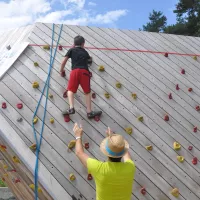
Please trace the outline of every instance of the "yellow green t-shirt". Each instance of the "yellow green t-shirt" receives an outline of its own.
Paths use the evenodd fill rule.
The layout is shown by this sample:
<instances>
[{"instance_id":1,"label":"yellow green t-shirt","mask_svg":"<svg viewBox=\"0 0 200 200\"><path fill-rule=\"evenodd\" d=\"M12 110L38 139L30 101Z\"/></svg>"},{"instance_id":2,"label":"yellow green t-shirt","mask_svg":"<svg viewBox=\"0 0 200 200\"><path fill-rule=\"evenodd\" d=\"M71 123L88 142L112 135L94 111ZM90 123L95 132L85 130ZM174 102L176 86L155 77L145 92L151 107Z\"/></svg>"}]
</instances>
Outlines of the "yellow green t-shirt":
<instances>
[{"instance_id":1,"label":"yellow green t-shirt","mask_svg":"<svg viewBox=\"0 0 200 200\"><path fill-rule=\"evenodd\" d=\"M87 161L88 174L89 172L93 177L95 181L96 185L96 200L130 200L131 198L132 188L134 180L134 177L136 169L134 162L132 160L128 160L125 162L102 162L95 159L89 158Z\"/></svg>"}]
</instances>

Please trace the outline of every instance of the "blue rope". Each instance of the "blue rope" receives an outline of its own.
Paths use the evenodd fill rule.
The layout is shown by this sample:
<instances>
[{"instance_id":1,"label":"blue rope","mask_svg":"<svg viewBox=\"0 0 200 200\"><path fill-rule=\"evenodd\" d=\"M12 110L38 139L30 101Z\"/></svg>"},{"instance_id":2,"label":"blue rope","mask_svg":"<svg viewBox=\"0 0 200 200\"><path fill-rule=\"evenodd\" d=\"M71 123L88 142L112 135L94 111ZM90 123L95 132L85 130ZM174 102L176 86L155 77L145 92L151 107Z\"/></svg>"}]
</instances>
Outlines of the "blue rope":
<instances>
[{"instance_id":1,"label":"blue rope","mask_svg":"<svg viewBox=\"0 0 200 200\"><path fill-rule=\"evenodd\" d=\"M54 30L55 25L53 23L52 32L52 41L51 48L50 63L48 73L48 75L43 89L37 106L33 116L32 123L33 133L34 131L34 136L36 143L36 155L35 172L34 180L35 186L35 200L39 199L38 198L38 174L39 156L42 139L43 137L42 138L44 128L46 113L47 104L49 93L49 87L51 70L54 62L57 50L61 35L62 31L63 25L61 25L60 31L58 39L56 46L56 48L54 52L54 54L52 57L52 53L54 38ZM44 111L42 122L42 126L40 134L40 138L39 143L37 137L36 132L33 121L36 115L40 105L46 87L47 87L46 92L46 98L45 102Z\"/></svg>"}]
</instances>

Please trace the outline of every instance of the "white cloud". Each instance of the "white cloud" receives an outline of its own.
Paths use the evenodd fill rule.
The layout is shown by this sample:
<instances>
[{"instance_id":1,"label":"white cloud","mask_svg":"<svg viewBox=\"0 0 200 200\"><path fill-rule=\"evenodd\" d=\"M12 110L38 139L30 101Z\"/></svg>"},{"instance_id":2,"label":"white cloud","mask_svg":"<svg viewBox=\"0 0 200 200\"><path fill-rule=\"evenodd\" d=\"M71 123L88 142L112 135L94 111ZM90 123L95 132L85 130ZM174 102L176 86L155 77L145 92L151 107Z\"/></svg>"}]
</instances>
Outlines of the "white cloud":
<instances>
[{"instance_id":1,"label":"white cloud","mask_svg":"<svg viewBox=\"0 0 200 200\"><path fill-rule=\"evenodd\" d=\"M96 6L98 4L94 2L88 2L88 5L91 6Z\"/></svg>"},{"instance_id":2,"label":"white cloud","mask_svg":"<svg viewBox=\"0 0 200 200\"><path fill-rule=\"evenodd\" d=\"M70 24L77 25L81 25L96 24L94 25L103 24L114 24L119 18L124 16L127 14L127 10L121 10L107 11L106 13L94 14L98 11L93 9L94 12L85 8L86 4L86 0L11 0L8 2L0 2L0 31L18 27L27 25L28 24L32 24L35 22L60 23ZM96 4L92 1L88 1L88 5L93 6ZM59 6L60 10L56 10Z\"/></svg>"}]
</instances>

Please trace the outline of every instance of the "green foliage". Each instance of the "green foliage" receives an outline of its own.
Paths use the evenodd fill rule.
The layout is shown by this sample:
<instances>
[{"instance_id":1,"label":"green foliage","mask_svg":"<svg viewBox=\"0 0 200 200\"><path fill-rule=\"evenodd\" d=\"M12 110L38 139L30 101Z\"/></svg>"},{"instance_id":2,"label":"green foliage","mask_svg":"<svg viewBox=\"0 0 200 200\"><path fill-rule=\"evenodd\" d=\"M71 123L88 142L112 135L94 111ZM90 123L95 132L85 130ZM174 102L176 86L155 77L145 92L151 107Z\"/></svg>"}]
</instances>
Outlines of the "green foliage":
<instances>
[{"instance_id":1,"label":"green foliage","mask_svg":"<svg viewBox=\"0 0 200 200\"><path fill-rule=\"evenodd\" d=\"M5 183L1 180L3 179L0 179L0 187L6 187Z\"/></svg>"}]
</instances>

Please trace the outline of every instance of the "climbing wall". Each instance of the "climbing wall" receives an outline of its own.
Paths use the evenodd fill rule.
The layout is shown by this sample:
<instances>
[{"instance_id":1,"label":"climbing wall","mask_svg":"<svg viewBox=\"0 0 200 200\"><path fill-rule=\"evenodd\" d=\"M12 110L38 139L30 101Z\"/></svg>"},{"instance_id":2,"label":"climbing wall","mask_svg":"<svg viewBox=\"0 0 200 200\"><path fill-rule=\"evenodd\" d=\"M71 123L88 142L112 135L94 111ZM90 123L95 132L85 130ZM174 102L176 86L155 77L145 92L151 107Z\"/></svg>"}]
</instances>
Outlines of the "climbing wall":
<instances>
[{"instance_id":1,"label":"climbing wall","mask_svg":"<svg viewBox=\"0 0 200 200\"><path fill-rule=\"evenodd\" d=\"M89 148L85 151L92 157L102 160L106 160L99 149L99 145L105 136L105 132L108 126L115 132L123 135L130 142L130 152L137 168L131 199L144 200L167 200L171 199L190 200L200 200L200 169L198 161L200 157L200 133L198 129L200 125L200 58L198 57L200 46L200 38L125 30L77 26L70 26L64 25L59 44L64 47L58 49L51 74L48 106L39 161L57 182L63 196L53 191L54 199L79 199L90 200L95 199L95 184L93 180L88 180L87 170L83 167L73 151L69 151L68 146L69 142L74 139L73 126L75 122L81 123L84 129L83 143L89 143ZM6 102L6 108L1 110L0 114L13 129L13 134L17 134L25 144L24 151L29 149L30 145L35 143L31 125L32 117L38 102L47 77L50 55L50 51L42 46L46 44L51 44L52 24L36 23L32 32L28 39L30 45L23 53L0 82L0 103ZM66 66L66 77L61 77L59 72L61 63L66 52L73 43L73 38L79 34L86 38L86 47L94 47L87 50L93 58L93 63L90 69L92 73L91 84L93 96L93 109L102 110L103 114L99 121L87 119L83 93L80 87L75 97L76 114L65 121L61 113L64 109L68 108L68 100L62 96L66 88L71 66L70 61ZM45 100L43 99L37 115L37 122L35 126L38 136L40 132ZM55 26L55 41L59 37L60 25ZM70 173L76 177L75 181L70 180ZM19 103L23 105L22 109L16 108ZM53 189L50 184L46 190ZM14 37L9 41L15 41ZM5 40L1 39L1 43ZM30 153L34 155L34 151Z\"/></svg>"}]
</instances>

